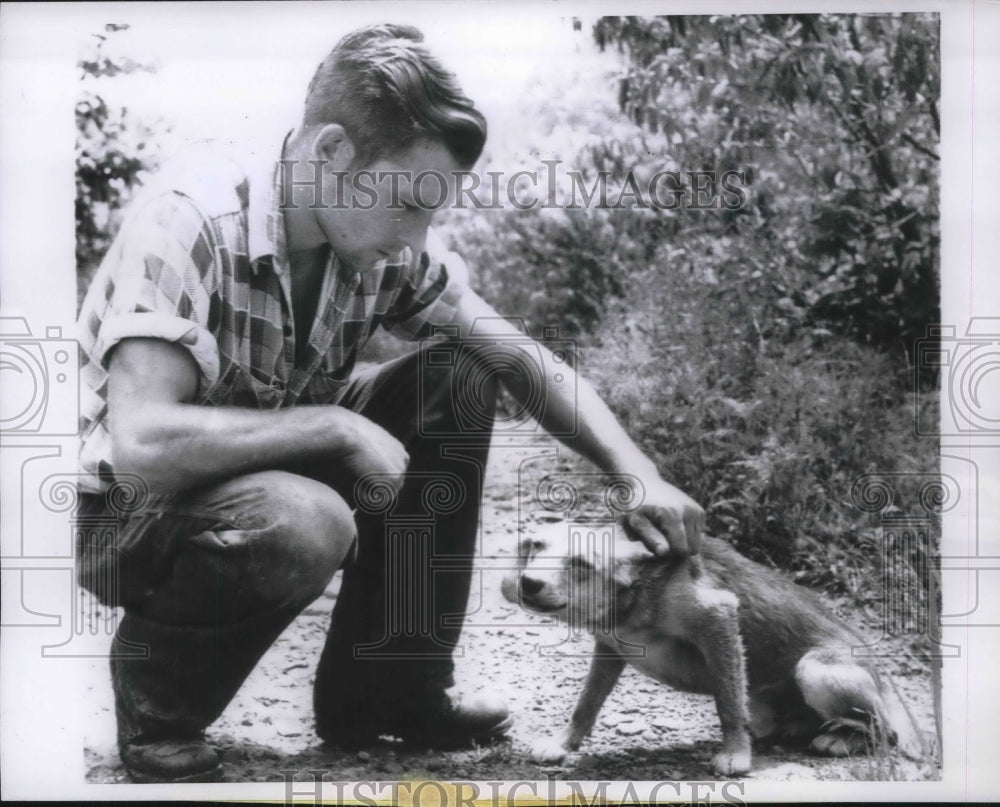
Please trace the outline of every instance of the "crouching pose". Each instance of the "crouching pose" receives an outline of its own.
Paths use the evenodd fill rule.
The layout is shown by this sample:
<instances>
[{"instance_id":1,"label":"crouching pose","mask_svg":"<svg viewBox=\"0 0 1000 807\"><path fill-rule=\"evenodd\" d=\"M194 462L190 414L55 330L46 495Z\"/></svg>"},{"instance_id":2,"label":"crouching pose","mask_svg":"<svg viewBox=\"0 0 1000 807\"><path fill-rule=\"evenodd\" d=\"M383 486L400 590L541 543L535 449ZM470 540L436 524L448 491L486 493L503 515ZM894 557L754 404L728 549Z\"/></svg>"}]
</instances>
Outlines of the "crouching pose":
<instances>
[{"instance_id":1,"label":"crouching pose","mask_svg":"<svg viewBox=\"0 0 1000 807\"><path fill-rule=\"evenodd\" d=\"M613 539L607 546L571 547L565 524L540 537L525 539L520 546L519 571L504 580L504 596L532 611L549 614L594 634L596 644L590 672L568 727L556 736L540 740L532 750L535 760L551 762L578 748L593 726L602 705L627 664L676 689L714 695L721 724L724 745L712 762L717 773L728 776L748 772L751 767L751 739L809 744L815 752L838 756L854 755L893 743L912 756L919 742L901 702L870 661L852 656L852 648L864 645L863 640L833 614L814 595L775 572L745 558L721 540L704 537L700 556L676 560L653 557L632 541Z\"/></svg>"}]
</instances>

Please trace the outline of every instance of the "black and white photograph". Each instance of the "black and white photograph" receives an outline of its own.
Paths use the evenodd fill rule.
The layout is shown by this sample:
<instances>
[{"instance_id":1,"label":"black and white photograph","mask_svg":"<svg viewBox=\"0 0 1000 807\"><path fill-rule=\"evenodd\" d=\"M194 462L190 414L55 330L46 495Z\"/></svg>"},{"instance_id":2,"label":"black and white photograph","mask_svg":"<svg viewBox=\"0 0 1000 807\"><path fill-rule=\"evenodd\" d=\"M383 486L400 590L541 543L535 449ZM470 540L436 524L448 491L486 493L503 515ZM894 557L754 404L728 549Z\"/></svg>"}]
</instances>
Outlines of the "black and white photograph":
<instances>
[{"instance_id":1,"label":"black and white photograph","mask_svg":"<svg viewBox=\"0 0 1000 807\"><path fill-rule=\"evenodd\" d=\"M3 588L0 747L4 799L227 799L408 805L994 799L999 703L992 689L1000 616L1000 278L996 221L999 7L990 3L529 3L43 3L0 7L0 479Z\"/></svg>"}]
</instances>

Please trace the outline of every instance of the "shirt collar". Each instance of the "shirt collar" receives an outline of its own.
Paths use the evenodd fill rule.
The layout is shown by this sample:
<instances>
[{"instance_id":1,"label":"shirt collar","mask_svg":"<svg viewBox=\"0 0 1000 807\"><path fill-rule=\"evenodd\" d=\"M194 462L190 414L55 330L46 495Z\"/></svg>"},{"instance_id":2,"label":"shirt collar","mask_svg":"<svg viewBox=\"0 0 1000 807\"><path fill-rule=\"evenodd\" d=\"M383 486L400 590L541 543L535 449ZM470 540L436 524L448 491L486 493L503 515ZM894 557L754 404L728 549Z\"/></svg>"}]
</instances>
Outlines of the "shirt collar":
<instances>
[{"instance_id":1,"label":"shirt collar","mask_svg":"<svg viewBox=\"0 0 1000 807\"><path fill-rule=\"evenodd\" d=\"M255 272L261 259L270 257L273 270L280 275L287 266L286 236L283 215L279 205L281 194L279 163L291 131L289 130L282 139L281 145L275 155L273 143L255 150L251 154L248 175L249 185L247 223L248 227L248 244L249 258Z\"/></svg>"}]
</instances>

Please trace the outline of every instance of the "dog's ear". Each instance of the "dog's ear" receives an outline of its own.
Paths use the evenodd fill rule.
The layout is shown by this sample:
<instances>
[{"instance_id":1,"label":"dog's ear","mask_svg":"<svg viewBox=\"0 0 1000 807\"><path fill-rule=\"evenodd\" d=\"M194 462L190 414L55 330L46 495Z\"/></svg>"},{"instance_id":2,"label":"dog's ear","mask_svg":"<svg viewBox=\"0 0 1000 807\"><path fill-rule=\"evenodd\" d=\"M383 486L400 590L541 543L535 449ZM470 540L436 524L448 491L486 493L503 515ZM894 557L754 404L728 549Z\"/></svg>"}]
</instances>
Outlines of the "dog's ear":
<instances>
[{"instance_id":1,"label":"dog's ear","mask_svg":"<svg viewBox=\"0 0 1000 807\"><path fill-rule=\"evenodd\" d=\"M528 536L520 541L518 547L518 557L521 559L522 563L526 563L538 555L545 553L548 549L548 542L537 536Z\"/></svg>"},{"instance_id":2,"label":"dog's ear","mask_svg":"<svg viewBox=\"0 0 1000 807\"><path fill-rule=\"evenodd\" d=\"M631 585L638 578L638 566L640 562L653 556L640 542L631 540L627 538L620 538L613 543L614 554L611 559L612 567L612 575L617 585L624 587Z\"/></svg>"}]
</instances>

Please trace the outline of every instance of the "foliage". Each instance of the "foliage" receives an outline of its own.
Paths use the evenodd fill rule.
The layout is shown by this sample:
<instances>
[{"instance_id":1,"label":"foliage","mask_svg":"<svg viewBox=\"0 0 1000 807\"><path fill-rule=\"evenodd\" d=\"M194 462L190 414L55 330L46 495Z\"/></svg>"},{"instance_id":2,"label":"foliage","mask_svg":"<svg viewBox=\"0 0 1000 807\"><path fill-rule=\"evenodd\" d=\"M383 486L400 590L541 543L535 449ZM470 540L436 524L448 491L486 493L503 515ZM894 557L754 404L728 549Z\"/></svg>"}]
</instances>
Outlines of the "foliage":
<instances>
[{"instance_id":1,"label":"foliage","mask_svg":"<svg viewBox=\"0 0 1000 807\"><path fill-rule=\"evenodd\" d=\"M111 242L120 213L137 185L156 164L156 139L166 131L164 124L149 125L133 118L125 108L111 108L99 92L105 81L140 71L152 72L154 68L114 51L115 35L128 29L127 25L107 24L103 34L95 34L78 63L83 88L75 110L77 135L76 152L76 256L79 287L82 293Z\"/></svg>"},{"instance_id":2,"label":"foliage","mask_svg":"<svg viewBox=\"0 0 1000 807\"><path fill-rule=\"evenodd\" d=\"M651 271L634 275L615 328L608 327L581 353L580 364L629 431L667 477L707 508L709 533L728 537L749 556L796 572L800 580L874 604L881 593L878 581L880 550L873 522L851 499L852 485L867 473L935 473L935 448L912 434L912 409L899 387L906 370L872 348L826 332L804 333L783 341L760 340L749 316L735 317L717 288L698 286L682 275L657 274L656 283L650 282ZM906 508L912 491L903 490L895 505Z\"/></svg>"},{"instance_id":3,"label":"foliage","mask_svg":"<svg viewBox=\"0 0 1000 807\"><path fill-rule=\"evenodd\" d=\"M753 193L741 216L774 245L767 266L747 266L746 273L760 271L771 303L766 320L790 324L822 325L883 349L901 347L909 353L928 323L938 322L938 228L939 50L937 16L921 14L870 14L862 15L747 15L601 19L593 31L600 47L615 46L623 53L628 66L619 86L619 105L635 122L666 137L674 161L692 169L745 171ZM719 235L735 222L719 220Z\"/></svg>"},{"instance_id":4,"label":"foliage","mask_svg":"<svg viewBox=\"0 0 1000 807\"><path fill-rule=\"evenodd\" d=\"M487 299L502 300L505 312L516 313L537 331L538 326L559 323L561 337L576 338L593 332L602 320L610 300L623 295L625 278L633 265L642 259L637 243L627 233L639 224L633 216L624 216L614 221L602 211L562 209L536 210L523 211L482 211L484 226L469 226L461 236L462 250L471 255L489 255L489 265L479 264L478 288ZM530 278L526 276L525 267L531 267Z\"/></svg>"}]
</instances>

